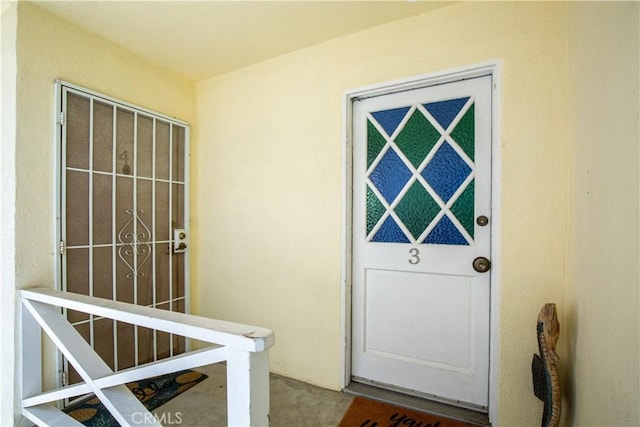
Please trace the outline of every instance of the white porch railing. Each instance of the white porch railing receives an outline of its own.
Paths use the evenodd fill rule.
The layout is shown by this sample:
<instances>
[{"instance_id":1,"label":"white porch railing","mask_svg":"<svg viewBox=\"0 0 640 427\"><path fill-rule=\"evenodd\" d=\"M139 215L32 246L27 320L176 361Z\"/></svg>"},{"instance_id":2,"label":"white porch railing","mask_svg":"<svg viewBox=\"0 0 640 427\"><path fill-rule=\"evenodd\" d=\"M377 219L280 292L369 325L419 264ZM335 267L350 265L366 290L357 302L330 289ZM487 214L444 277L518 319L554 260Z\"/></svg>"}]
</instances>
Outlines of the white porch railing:
<instances>
[{"instance_id":1,"label":"white porch railing","mask_svg":"<svg viewBox=\"0 0 640 427\"><path fill-rule=\"evenodd\" d=\"M22 414L39 426L83 426L79 422L56 408L57 400L93 392L122 426L161 425L124 384L128 382L219 362L227 361L227 394L228 426L267 426L269 422L269 390L268 349L274 345L274 335L271 330L87 296L43 288L20 290L22 316ZM183 336L214 344L213 346L117 372L113 372L66 319L57 307L61 307ZM85 382L42 392L42 372L41 329L45 332L74 367Z\"/></svg>"}]
</instances>

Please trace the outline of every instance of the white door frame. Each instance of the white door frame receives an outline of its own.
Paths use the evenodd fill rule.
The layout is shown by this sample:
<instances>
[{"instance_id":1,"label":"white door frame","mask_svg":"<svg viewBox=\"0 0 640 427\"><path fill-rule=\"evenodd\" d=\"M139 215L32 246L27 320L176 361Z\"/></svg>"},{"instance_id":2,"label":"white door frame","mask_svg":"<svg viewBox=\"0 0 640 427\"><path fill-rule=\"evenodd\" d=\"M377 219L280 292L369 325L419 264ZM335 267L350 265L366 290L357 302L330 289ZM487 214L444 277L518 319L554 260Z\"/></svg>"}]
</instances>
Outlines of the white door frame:
<instances>
[{"instance_id":1,"label":"white door frame","mask_svg":"<svg viewBox=\"0 0 640 427\"><path fill-rule=\"evenodd\" d=\"M500 353L499 332L500 328L501 262L500 250L501 222L500 215L501 195L501 59L491 61L433 73L426 74L349 90L344 93L343 104L343 157L342 196L343 206L342 237L342 271L341 284L342 322L341 341L343 345L341 388L345 388L351 381L351 302L352 283L351 279L352 225L352 159L353 151L352 128L352 119L353 102L360 99L441 84L460 80L488 75L492 76L492 139L491 143L492 183L491 187L492 195L491 207L492 211L491 262L490 333L489 400L489 421L494 424L497 420L499 396L499 369Z\"/></svg>"}]
</instances>

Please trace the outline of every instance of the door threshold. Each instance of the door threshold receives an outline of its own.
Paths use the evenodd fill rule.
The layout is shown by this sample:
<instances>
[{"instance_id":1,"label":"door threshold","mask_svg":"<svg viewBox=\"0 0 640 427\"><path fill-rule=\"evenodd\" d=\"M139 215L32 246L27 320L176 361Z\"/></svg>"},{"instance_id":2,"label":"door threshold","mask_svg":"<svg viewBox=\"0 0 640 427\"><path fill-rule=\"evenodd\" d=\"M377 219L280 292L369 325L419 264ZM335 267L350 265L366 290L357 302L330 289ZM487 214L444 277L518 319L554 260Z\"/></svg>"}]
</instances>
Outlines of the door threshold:
<instances>
[{"instance_id":1,"label":"door threshold","mask_svg":"<svg viewBox=\"0 0 640 427\"><path fill-rule=\"evenodd\" d=\"M445 417L460 421L472 423L481 426L491 426L489 421L488 414L476 411L426 399L401 393L394 391L352 381L343 391L346 394L363 397L415 410Z\"/></svg>"}]
</instances>

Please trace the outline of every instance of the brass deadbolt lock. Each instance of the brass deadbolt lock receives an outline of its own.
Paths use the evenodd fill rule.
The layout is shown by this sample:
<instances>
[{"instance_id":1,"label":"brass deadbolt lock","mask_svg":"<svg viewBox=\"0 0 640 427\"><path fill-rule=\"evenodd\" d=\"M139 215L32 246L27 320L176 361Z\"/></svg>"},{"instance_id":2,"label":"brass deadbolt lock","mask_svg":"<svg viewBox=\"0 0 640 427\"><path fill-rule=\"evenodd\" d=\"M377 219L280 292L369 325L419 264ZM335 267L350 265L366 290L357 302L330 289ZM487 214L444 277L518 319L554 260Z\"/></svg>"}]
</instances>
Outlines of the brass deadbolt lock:
<instances>
[{"instance_id":1,"label":"brass deadbolt lock","mask_svg":"<svg viewBox=\"0 0 640 427\"><path fill-rule=\"evenodd\" d=\"M488 225L489 221L488 217L484 215L482 215L477 217L476 222L479 226L484 226Z\"/></svg>"}]
</instances>

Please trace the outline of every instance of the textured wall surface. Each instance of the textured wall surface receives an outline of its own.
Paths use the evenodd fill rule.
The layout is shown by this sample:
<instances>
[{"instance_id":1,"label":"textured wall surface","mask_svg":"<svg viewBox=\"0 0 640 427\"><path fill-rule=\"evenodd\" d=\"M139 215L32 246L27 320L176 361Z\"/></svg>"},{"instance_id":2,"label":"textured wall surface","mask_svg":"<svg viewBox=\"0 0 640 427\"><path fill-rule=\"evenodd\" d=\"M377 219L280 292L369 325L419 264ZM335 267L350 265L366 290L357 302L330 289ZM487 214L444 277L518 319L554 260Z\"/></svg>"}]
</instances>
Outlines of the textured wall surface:
<instances>
[{"instance_id":1,"label":"textured wall surface","mask_svg":"<svg viewBox=\"0 0 640 427\"><path fill-rule=\"evenodd\" d=\"M637 2L602 3L576 3L569 6L569 113L572 132L570 156L571 188L568 284L566 294L565 321L560 332L566 341L565 382L567 425L593 425L640 426L640 372L639 263L640 259L639 232L639 105L640 51L639 6Z\"/></svg>"},{"instance_id":2,"label":"textured wall surface","mask_svg":"<svg viewBox=\"0 0 640 427\"><path fill-rule=\"evenodd\" d=\"M199 259L197 268L201 283L197 297L198 313L274 328L278 340L270 356L273 371L334 389L340 388L342 355L341 330L342 112L343 92L348 89L500 58L503 62L501 197L502 201L501 257L493 262L501 267L500 355L500 386L499 419L502 425L537 425L542 409L531 389L530 356L536 351L535 324L540 306L553 301L562 309L567 230L566 45L566 9L563 3L471 3L453 6L344 37L234 72L199 82L197 88L200 143L198 186L209 190L199 195Z\"/></svg>"},{"instance_id":3,"label":"textured wall surface","mask_svg":"<svg viewBox=\"0 0 640 427\"><path fill-rule=\"evenodd\" d=\"M180 76L161 70L133 55L127 51L64 21L27 2L19 2L18 7L17 52L17 90L16 163L15 288L35 286L53 286L56 243L54 239L55 215L55 195L54 79L62 79L114 97L188 121L193 122L195 115L195 85ZM46 385L53 385L53 350L49 348L45 363L47 372Z\"/></svg>"},{"instance_id":4,"label":"textured wall surface","mask_svg":"<svg viewBox=\"0 0 640 427\"><path fill-rule=\"evenodd\" d=\"M15 206L2 205L2 213L15 211L14 250L2 252L3 267L10 266L16 277L3 271L2 296L3 317L16 288L50 284L54 273L54 170L53 79L60 78L198 124L192 135L192 310L197 314L273 328L277 337L271 356L272 371L333 389L341 387L343 353L341 271L342 249L342 135L344 90L500 58L502 65L500 195L501 199L500 254L492 260L501 273L497 285L500 352L493 355L500 367L498 402L492 402L500 426L539 425L543 405L532 395L530 356L537 351L534 324L543 303L556 302L561 324L559 348L565 398L564 420L567 425L640 425L638 410L638 302L638 4L492 3L458 4L347 36L195 84L157 68L119 47L48 14L32 4L22 2L2 9L3 85L3 139L6 134L5 45L17 42L17 79L14 85ZM2 364L2 423L13 418L12 411L5 411L19 391L11 386L15 363Z\"/></svg>"},{"instance_id":5,"label":"textured wall surface","mask_svg":"<svg viewBox=\"0 0 640 427\"><path fill-rule=\"evenodd\" d=\"M13 399L15 386L14 380L16 371L14 370L17 345L10 345L15 342L15 314L14 293L15 273L15 184L16 166L15 162L16 104L17 61L16 56L17 18L17 3L1 2L1 46L0 87L2 95L0 102L0 126L1 130L0 151L0 233L2 240L0 252L0 342L7 344L0 353L0 397L0 425L12 425L15 403Z\"/></svg>"}]
</instances>

